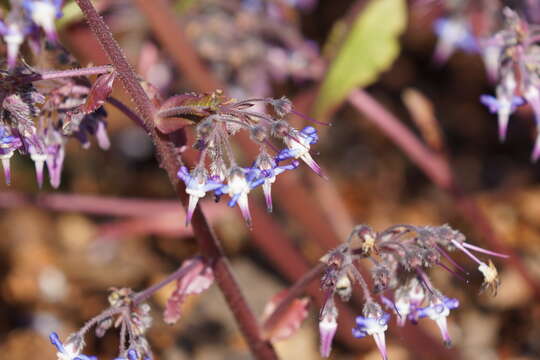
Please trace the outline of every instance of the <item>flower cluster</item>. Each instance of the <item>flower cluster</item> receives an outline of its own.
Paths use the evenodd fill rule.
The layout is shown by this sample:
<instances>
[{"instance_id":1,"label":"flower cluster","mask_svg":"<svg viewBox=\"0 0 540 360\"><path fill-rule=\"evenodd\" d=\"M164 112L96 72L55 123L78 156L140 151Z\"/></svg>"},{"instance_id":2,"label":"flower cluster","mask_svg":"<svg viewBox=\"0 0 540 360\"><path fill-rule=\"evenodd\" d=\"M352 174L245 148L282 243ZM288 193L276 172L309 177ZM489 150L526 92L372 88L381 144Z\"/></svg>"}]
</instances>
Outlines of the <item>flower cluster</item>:
<instances>
[{"instance_id":1,"label":"flower cluster","mask_svg":"<svg viewBox=\"0 0 540 360\"><path fill-rule=\"evenodd\" d=\"M32 68L24 61L18 61L19 50L26 38L34 54L45 50L66 65L76 65L76 61L60 46L50 46L57 43L55 20L62 15L62 0L11 0L9 10L4 19L0 21L0 34L6 44L7 70L0 70L0 155L6 183L11 183L10 159L16 153L29 156L35 164L38 185L42 186L45 163L49 173L51 186L55 188L59 187L65 154L65 145L70 136L78 139L85 148L90 146L88 135L96 135L99 146L104 149L109 148L109 141L106 131L106 112L101 106L110 93L115 74L107 67L103 67L93 72L86 69L75 69L63 71L43 71ZM84 74L102 74L93 86ZM42 46L46 38L49 46Z\"/></svg>"},{"instance_id":2,"label":"flower cluster","mask_svg":"<svg viewBox=\"0 0 540 360\"><path fill-rule=\"evenodd\" d=\"M449 12L448 16L435 21L435 31L439 37L435 52L435 59L439 62L445 61L456 49L460 49L481 54L484 60L489 78L496 83L495 95L481 95L480 100L490 111L498 116L499 138L501 142L505 140L510 116L518 107L526 104L530 105L535 115L536 129L536 139L531 156L531 161L537 161L540 157L540 26L529 23L515 11L507 7L502 9L501 5L496 1L482 1L477 2L463 1L447 5ZM501 11L504 20L501 25L497 20Z\"/></svg>"},{"instance_id":3,"label":"flower cluster","mask_svg":"<svg viewBox=\"0 0 540 360\"><path fill-rule=\"evenodd\" d=\"M434 31L438 38L434 54L434 60L438 63L446 62L451 55L457 50L461 50L471 53L482 54L489 76L493 78L496 73L494 66L497 61L498 55L489 42L485 42L485 38L491 35L498 25L498 15L501 9L501 5L498 1L486 0L477 0L473 1L467 0L449 1L442 0L434 2L440 2L444 10L444 15L434 22Z\"/></svg>"},{"instance_id":4,"label":"flower cluster","mask_svg":"<svg viewBox=\"0 0 540 360\"><path fill-rule=\"evenodd\" d=\"M537 131L536 139L531 158L535 162L540 156L540 26L529 24L514 11L506 7L503 12L505 19L505 26L489 40L491 46L498 52L498 82L495 92L495 96L483 95L480 100L494 113L498 114L499 131L500 141L505 140L509 118L516 108L526 103L530 105L535 115Z\"/></svg>"},{"instance_id":5,"label":"flower cluster","mask_svg":"<svg viewBox=\"0 0 540 360\"><path fill-rule=\"evenodd\" d=\"M63 0L10 0L10 10L3 20L0 18L0 33L7 47L7 56L8 68L12 71L15 67L19 51L25 40L28 39L30 47L34 52L38 53L41 49L41 45L40 41L44 33L48 41L52 43L57 43L57 35L55 27L55 20L62 16L62 8Z\"/></svg>"},{"instance_id":6,"label":"flower cluster","mask_svg":"<svg viewBox=\"0 0 540 360\"><path fill-rule=\"evenodd\" d=\"M184 116L196 114L198 118L196 128L197 139L193 147L200 151L197 163L191 171L184 165L178 170L178 177L186 184L186 193L190 196L186 219L186 226L190 223L193 212L199 200L209 192L213 192L217 201L224 195L231 197L227 205L233 207L238 205L247 224L251 225L251 217L248 205L248 195L254 188L262 186L268 210L272 211L271 187L280 173L297 168L299 164L298 159L303 161L318 174L322 175L320 167L313 159L310 153L310 147L318 141L317 130L310 125L300 130L294 128L284 119L291 113L295 113L289 100L285 98L277 99L252 99L237 101L224 97L220 92L205 96L193 95L188 103L185 94L182 98L182 105L167 106L159 112L157 116ZM247 130L251 139L259 148L259 153L250 167L243 167L238 164L230 142L230 137L241 130ZM271 142L272 137L281 140L286 147L279 151ZM171 127L164 118L157 127L171 132ZM274 115L256 109L258 105L270 106Z\"/></svg>"},{"instance_id":7,"label":"flower cluster","mask_svg":"<svg viewBox=\"0 0 540 360\"><path fill-rule=\"evenodd\" d=\"M426 271L431 267L440 266L458 276L457 271L465 272L447 253L458 249L478 264L478 270L484 277L483 289L488 290L495 294L499 283L497 270L491 261L484 262L470 251L501 257L507 256L487 250L465 242L464 235L446 225L438 227L425 226L397 225L378 233L366 225L356 226L346 242L324 256L321 260L326 265L321 281L321 288L325 295L326 301L320 312L319 326L321 342L320 352L323 357L329 357L333 337L337 329L338 310L334 303L336 294L344 301L348 301L352 293L352 286L356 283L361 286L365 301L362 314L356 318L356 325L352 332L354 337L361 338L372 335L383 358L387 359L385 335L391 316L389 312L395 313L398 326L403 326L407 320L415 324L422 318L428 318L438 325L445 345L450 346L451 340L447 327L447 318L452 310L459 306L459 301L444 295L433 286ZM370 270L374 289L369 289L367 283L355 265L355 261L369 258L374 265ZM380 305L374 298L374 294L380 298ZM442 261L446 259L450 266ZM385 313L383 306L389 311Z\"/></svg>"},{"instance_id":8,"label":"flower cluster","mask_svg":"<svg viewBox=\"0 0 540 360\"><path fill-rule=\"evenodd\" d=\"M15 68L11 73L0 72L0 156L4 170L5 181L8 185L11 181L10 160L16 152L24 155L28 155L35 164L36 175L39 186L42 186L45 163L48 168L51 186L57 188L60 184L65 152L65 145L68 139L73 137L79 140L86 149L90 144L88 135L96 135L99 146L105 150L110 146L106 130L106 112L101 106L101 100L107 97L112 87L112 82L106 86L107 89L92 87L86 77L63 77L63 72L39 72L27 66ZM113 74L106 74L105 77L109 77ZM104 81L95 81L99 84Z\"/></svg>"},{"instance_id":9,"label":"flower cluster","mask_svg":"<svg viewBox=\"0 0 540 360\"><path fill-rule=\"evenodd\" d=\"M82 354L85 345L84 340L85 333L95 326L95 332L98 337L102 337L111 327L120 328L120 337L119 356L114 360L153 360L153 355L148 342L145 336L146 331L150 328L152 319L149 313L151 308L145 303L139 304L135 299L135 295L129 288L117 289L113 288L109 298L110 307L101 314L91 320L82 328L77 332L68 337L63 343L55 332L50 335L50 341L57 348L57 360L97 360L98 357Z\"/></svg>"}]
</instances>

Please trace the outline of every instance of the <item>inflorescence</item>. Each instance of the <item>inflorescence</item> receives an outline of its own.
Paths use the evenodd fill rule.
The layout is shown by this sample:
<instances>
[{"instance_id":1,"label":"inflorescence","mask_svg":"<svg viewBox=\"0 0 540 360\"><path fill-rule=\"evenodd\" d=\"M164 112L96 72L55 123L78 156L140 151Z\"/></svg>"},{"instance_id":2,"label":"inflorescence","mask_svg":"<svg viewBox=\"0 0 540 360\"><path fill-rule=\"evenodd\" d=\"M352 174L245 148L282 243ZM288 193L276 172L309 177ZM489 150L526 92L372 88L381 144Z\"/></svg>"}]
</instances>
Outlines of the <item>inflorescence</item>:
<instances>
[{"instance_id":1,"label":"inflorescence","mask_svg":"<svg viewBox=\"0 0 540 360\"><path fill-rule=\"evenodd\" d=\"M427 273L428 268L439 266L458 276L458 271L465 272L447 253L459 249L476 263L484 278L482 289L496 294L499 281L497 270L491 261L485 262L472 253L476 252L504 258L508 256L487 250L465 242L464 235L446 225L438 227L425 226L397 225L380 232L376 232L366 225L360 225L355 227L346 242L324 256L321 260L326 265L321 281L321 288L325 295L326 301L320 312L319 324L321 356L326 357L330 356L332 340L337 329L338 310L335 304L336 294L344 301L350 300L354 283L360 285L365 300L362 315L356 318L356 326L352 331L354 337L361 338L372 335L383 359L387 359L385 336L392 313L396 316L397 325L402 326L408 321L415 324L422 318L428 318L436 322L439 328L445 345L450 346L451 341L447 326L447 318L452 310L459 306L459 300L446 296L432 284ZM354 263L362 259L369 259L373 265L370 270L373 286L372 291ZM451 265L446 265L442 259L447 260ZM373 299L376 294L380 302Z\"/></svg>"},{"instance_id":2,"label":"inflorescence","mask_svg":"<svg viewBox=\"0 0 540 360\"><path fill-rule=\"evenodd\" d=\"M314 171L322 176L321 170L310 154L310 147L318 141L317 130L310 125L298 131L285 120L289 114L303 115L296 112L288 99L251 99L239 101L227 98L218 91L212 94L204 96L192 95L183 95L181 105L167 106L157 114L164 117L197 115L195 150L199 150L199 157L194 168L190 171L185 165L179 169L178 176L186 185L186 193L190 196L186 219L186 225L190 223L193 212L199 200L205 196L207 192L213 192L217 201L224 195L231 197L227 205L232 207L238 205L247 224L251 226L251 217L248 205L248 195L255 187L262 186L268 210L272 211L271 187L280 173L297 168L301 159ZM251 140L259 147L259 153L250 167L243 167L238 164L229 139L241 130L247 130ZM272 138L282 141L286 148L279 149L271 142ZM273 114L259 110L260 106L269 106Z\"/></svg>"},{"instance_id":3,"label":"inflorescence","mask_svg":"<svg viewBox=\"0 0 540 360\"><path fill-rule=\"evenodd\" d=\"M540 26L529 24L515 12L507 7L503 12L505 17L505 26L489 40L491 46L497 48L499 53L498 64L498 84L495 91L496 96L484 95L481 98L482 103L488 107L492 113L498 113L499 135L501 141L505 140L509 118L519 105L529 104L533 110L535 117L537 135L531 158L534 162L540 158L540 35Z\"/></svg>"},{"instance_id":4,"label":"inflorescence","mask_svg":"<svg viewBox=\"0 0 540 360\"><path fill-rule=\"evenodd\" d=\"M439 37L434 56L437 62L444 62L457 49L479 53L483 57L489 78L496 83L495 95L481 95L480 100L490 111L498 116L498 126L499 138L501 142L505 141L509 119L518 107L528 104L534 112L536 127L536 138L531 157L531 161L537 161L540 157L540 25L530 23L516 11L507 7L502 9L503 20L501 24L496 20L501 12L501 5L496 1L459 1L449 6L449 15L435 21L435 31Z\"/></svg>"},{"instance_id":5,"label":"inflorescence","mask_svg":"<svg viewBox=\"0 0 540 360\"><path fill-rule=\"evenodd\" d=\"M89 135L95 135L99 146L103 149L108 149L110 145L106 129L106 118L107 114L93 93L91 84L85 76L72 77L62 77L62 72L58 72L58 78L45 81L41 73L25 65L17 67L10 73L0 71L0 105L0 156L4 170L4 175L7 185L11 182L10 160L16 152L29 156L35 165L37 181L41 188L43 181L44 165L47 165L51 186L55 188L59 187L65 154L65 145L68 139L73 138L79 140L84 148L90 147ZM101 97L106 98L109 94L101 89ZM104 75L112 77L113 73Z\"/></svg>"},{"instance_id":6,"label":"inflorescence","mask_svg":"<svg viewBox=\"0 0 540 360\"><path fill-rule=\"evenodd\" d=\"M0 20L0 34L6 44L8 68L11 70L15 69L19 52L22 45L27 39L32 51L37 54L42 50L41 42L44 33L47 40L51 43L57 43L57 35L55 27L55 20L62 16L62 8L63 0L10 0L10 10L5 19Z\"/></svg>"},{"instance_id":7,"label":"inflorescence","mask_svg":"<svg viewBox=\"0 0 540 360\"><path fill-rule=\"evenodd\" d=\"M0 19L0 34L7 47L7 70L0 70L0 158L4 172L5 182L10 185L11 179L10 159L16 153L29 156L35 165L37 181L41 188L43 181L44 166L47 165L51 186L55 188L59 187L65 154L65 144L69 138L77 138L86 149L90 144L88 135L95 135L99 146L104 149L109 148L109 141L106 129L106 112L101 106L112 90L114 74L109 67L94 68L94 72L83 69L74 69L63 71L43 71L30 67L19 55L21 46L26 42L34 55L39 55L46 51L64 65L78 65L58 43L54 20L62 16L62 0L11 0L9 10L4 19ZM93 87L88 78L83 75L92 73L102 75L96 82L100 87Z\"/></svg>"},{"instance_id":8,"label":"inflorescence","mask_svg":"<svg viewBox=\"0 0 540 360\"><path fill-rule=\"evenodd\" d=\"M51 333L49 337L52 344L57 348L57 360L97 360L97 357L83 354L85 344L84 339L86 334L94 327L97 338L103 337L108 330L114 328L119 330L119 342L118 357L113 360L150 360L154 359L153 353L146 337L146 333L152 324L151 308L145 301L156 292L171 282L176 281L176 286L169 298L163 316L166 323L173 324L179 320L182 314L181 307L188 296L201 293L207 290L214 282L214 276L210 263L201 257L194 257L184 261L179 269L164 279L141 292L137 293L127 288L112 288L108 298L110 306L85 324L81 329L67 337L66 341L62 342L56 332Z\"/></svg>"},{"instance_id":9,"label":"inflorescence","mask_svg":"<svg viewBox=\"0 0 540 360\"><path fill-rule=\"evenodd\" d=\"M153 360L153 355L146 337L146 331L150 328L152 321L150 314L150 306L145 303L138 303L133 292L128 288L118 289L113 288L109 298L110 307L105 311L91 320L75 333L69 336L65 342L62 342L57 334L53 332L49 337L52 344L57 348L57 360L97 360L97 357L86 355L82 353L85 345L84 337L91 328L95 326L95 333L97 337L103 337L107 331L113 327L119 329L120 337L119 356L114 360Z\"/></svg>"}]
</instances>

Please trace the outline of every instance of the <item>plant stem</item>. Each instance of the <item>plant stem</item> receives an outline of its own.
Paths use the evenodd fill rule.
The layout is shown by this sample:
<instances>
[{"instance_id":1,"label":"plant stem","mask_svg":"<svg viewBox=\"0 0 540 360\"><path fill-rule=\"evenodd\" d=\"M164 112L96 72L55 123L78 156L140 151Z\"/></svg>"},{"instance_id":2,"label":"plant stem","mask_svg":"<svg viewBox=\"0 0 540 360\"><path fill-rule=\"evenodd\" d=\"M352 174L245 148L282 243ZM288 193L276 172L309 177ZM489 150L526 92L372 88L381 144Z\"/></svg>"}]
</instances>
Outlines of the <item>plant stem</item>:
<instances>
[{"instance_id":1,"label":"plant stem","mask_svg":"<svg viewBox=\"0 0 540 360\"><path fill-rule=\"evenodd\" d=\"M151 101L142 88L135 74L104 21L99 15L89 0L76 0L92 30L114 66L127 91L136 104L137 109L145 124L156 147L161 167L165 170L183 205L187 206L189 200L183 183L179 182L176 173L180 166L179 160L176 156L174 146L168 139L158 134L153 124L155 109ZM246 340L254 356L260 360L277 359L277 355L269 342L262 339L259 326L253 314L241 292L222 249L214 235L199 207L197 207L193 215L192 224L202 255L210 259L212 264L216 280L230 308L233 313Z\"/></svg>"},{"instance_id":2,"label":"plant stem","mask_svg":"<svg viewBox=\"0 0 540 360\"><path fill-rule=\"evenodd\" d=\"M350 93L349 98L349 102L359 111L364 114L387 136L418 166L422 169L435 184L446 190L452 188L453 180L450 168L445 158L441 155L432 151L419 141L417 137L393 115L391 114L372 97L364 91L357 89Z\"/></svg>"},{"instance_id":3,"label":"plant stem","mask_svg":"<svg viewBox=\"0 0 540 360\"><path fill-rule=\"evenodd\" d=\"M294 217L306 232L308 238L312 239L324 249L333 248L341 243L336 233L329 223L325 213L320 204L315 201L300 179L299 174L291 173L274 184L276 199L287 213ZM156 37L178 66L179 70L199 89L205 89L207 85L200 76L196 76L192 69L183 62L188 57L200 63L192 65L196 68L201 68L200 60L189 43L184 41L181 47L175 46L176 37L183 35L183 29L179 26L179 22L169 15L172 11L171 7L163 0L152 2L137 0L137 4L144 13ZM365 345L361 342L356 341L350 335L350 328L354 326L354 314L346 304L339 303L338 305L341 316L337 334L342 342L356 349ZM270 239L270 242L261 241L259 246L269 258L275 258L276 266L284 272L291 266L274 255L280 252L289 252L289 247L278 245L274 239ZM417 352L418 343L435 353L440 353L438 343L431 341L419 332L413 341L404 340L412 351ZM239 144L246 153L251 156L256 156L260 149L244 134L240 133L236 136ZM254 214L255 232L259 232L257 223L265 222L269 225L276 223L262 211L261 214ZM316 286L310 294L316 297L319 306L323 305L322 294ZM213 84L220 84L219 80L213 76ZM358 0L359 8L366 0ZM227 88L222 85L218 86L226 92ZM275 247L275 251L270 251L267 247ZM306 265L305 272L309 269ZM292 193L290 189L296 189ZM206 74L211 75L211 71Z\"/></svg>"},{"instance_id":4,"label":"plant stem","mask_svg":"<svg viewBox=\"0 0 540 360\"><path fill-rule=\"evenodd\" d=\"M133 303L136 305L141 303L145 301L155 293L168 284L173 281L177 280L181 278L194 267L198 265L198 263L194 261L185 267L181 266L174 272L169 275L164 279L158 283L153 285L146 289L136 294L133 299Z\"/></svg>"},{"instance_id":5,"label":"plant stem","mask_svg":"<svg viewBox=\"0 0 540 360\"><path fill-rule=\"evenodd\" d=\"M16 80L19 84L24 83L29 83L37 81L50 80L73 77L96 75L99 75L109 73L113 70L113 67L108 65L99 66L66 70L56 71L47 71L40 73L25 75Z\"/></svg>"},{"instance_id":6,"label":"plant stem","mask_svg":"<svg viewBox=\"0 0 540 360\"><path fill-rule=\"evenodd\" d=\"M143 119L142 120L139 116L123 103L119 100L113 97L108 97L107 102L116 108L125 115L142 128L148 133L150 133L149 132Z\"/></svg>"},{"instance_id":7,"label":"plant stem","mask_svg":"<svg viewBox=\"0 0 540 360\"><path fill-rule=\"evenodd\" d=\"M119 216L122 217L127 216L131 217L148 216L148 214L157 214L171 212L177 212L183 210L177 201L165 200L152 200L132 198L122 198L101 196L59 193L40 193L36 195L32 194L8 191L10 192L0 192L0 208L11 208L32 205L56 211L73 211L99 215Z\"/></svg>"},{"instance_id":8,"label":"plant stem","mask_svg":"<svg viewBox=\"0 0 540 360\"><path fill-rule=\"evenodd\" d=\"M272 329L281 319L288 309L293 300L297 298L303 294L310 283L319 277L323 271L326 265L319 262L310 270L297 280L295 284L288 289L287 294L276 307L272 314L267 319L263 325L263 329L266 330Z\"/></svg>"},{"instance_id":9,"label":"plant stem","mask_svg":"<svg viewBox=\"0 0 540 360\"><path fill-rule=\"evenodd\" d=\"M456 181L448 160L440 154L432 151L425 145L405 126L392 114L365 91L356 89L349 96L349 102L360 112L366 115L368 120L375 124L386 135L438 186L449 194L464 217L476 231L482 237L498 252L510 255L509 261L520 274L534 292L536 297L540 298L540 282L532 276L522 262L517 254L498 237L486 216L473 199L464 192Z\"/></svg>"}]
</instances>

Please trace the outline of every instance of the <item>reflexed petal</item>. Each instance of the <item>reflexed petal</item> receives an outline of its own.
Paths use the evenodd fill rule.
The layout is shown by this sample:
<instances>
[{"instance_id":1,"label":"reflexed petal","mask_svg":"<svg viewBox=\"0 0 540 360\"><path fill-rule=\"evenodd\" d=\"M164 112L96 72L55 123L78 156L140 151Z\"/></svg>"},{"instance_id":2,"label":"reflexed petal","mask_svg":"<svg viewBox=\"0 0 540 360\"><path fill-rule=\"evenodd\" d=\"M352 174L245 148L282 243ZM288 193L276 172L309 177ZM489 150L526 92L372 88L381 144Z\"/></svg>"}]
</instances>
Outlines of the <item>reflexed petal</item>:
<instances>
[{"instance_id":1,"label":"reflexed petal","mask_svg":"<svg viewBox=\"0 0 540 360\"><path fill-rule=\"evenodd\" d=\"M320 353L322 357L329 357L331 352L333 339L337 330L337 323L336 318L331 316L327 316L322 319L319 323L320 343Z\"/></svg>"},{"instance_id":2,"label":"reflexed petal","mask_svg":"<svg viewBox=\"0 0 540 360\"><path fill-rule=\"evenodd\" d=\"M263 190L267 207L268 212L272 212L273 208L272 201L271 188L272 184L269 182L265 181L262 186L263 186Z\"/></svg>"},{"instance_id":3,"label":"reflexed petal","mask_svg":"<svg viewBox=\"0 0 540 360\"><path fill-rule=\"evenodd\" d=\"M252 220L249 208L248 196L244 193L245 194L240 195L238 199L238 205L240 208L242 215L248 226L250 229L252 226Z\"/></svg>"},{"instance_id":4,"label":"reflexed petal","mask_svg":"<svg viewBox=\"0 0 540 360\"><path fill-rule=\"evenodd\" d=\"M186 213L185 224L186 227L190 224L192 217L194 211L198 202L199 198L199 197L191 195L190 197L189 195L189 201L188 208Z\"/></svg>"},{"instance_id":5,"label":"reflexed petal","mask_svg":"<svg viewBox=\"0 0 540 360\"><path fill-rule=\"evenodd\" d=\"M378 332L373 334L373 337L380 352L383 359L383 360L387 360L387 353L385 341L385 336L384 332Z\"/></svg>"},{"instance_id":6,"label":"reflexed petal","mask_svg":"<svg viewBox=\"0 0 540 360\"><path fill-rule=\"evenodd\" d=\"M1 159L4 172L4 176L6 185L10 185L11 183L11 174L10 161L11 155L0 155L0 159Z\"/></svg>"}]
</instances>

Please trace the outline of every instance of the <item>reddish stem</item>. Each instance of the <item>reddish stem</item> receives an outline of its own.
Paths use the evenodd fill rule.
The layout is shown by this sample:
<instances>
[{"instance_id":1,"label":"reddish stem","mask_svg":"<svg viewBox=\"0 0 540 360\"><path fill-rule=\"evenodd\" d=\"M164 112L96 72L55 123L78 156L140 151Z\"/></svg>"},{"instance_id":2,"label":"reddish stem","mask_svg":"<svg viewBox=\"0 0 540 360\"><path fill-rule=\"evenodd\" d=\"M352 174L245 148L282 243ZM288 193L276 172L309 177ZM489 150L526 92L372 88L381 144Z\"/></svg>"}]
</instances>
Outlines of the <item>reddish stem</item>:
<instances>
[{"instance_id":1,"label":"reddish stem","mask_svg":"<svg viewBox=\"0 0 540 360\"><path fill-rule=\"evenodd\" d=\"M11 208L32 205L56 211L74 211L98 215L121 216L148 216L148 214L155 214L167 212L178 212L183 210L177 201L161 200L153 200L130 198L122 198L88 195L53 193L49 194L47 193L31 194L9 191L11 192L0 192L0 208Z\"/></svg>"},{"instance_id":2,"label":"reddish stem","mask_svg":"<svg viewBox=\"0 0 540 360\"><path fill-rule=\"evenodd\" d=\"M432 151L417 138L413 133L371 96L363 90L354 90L349 96L349 101L358 111L362 113L398 146L436 185L450 194L463 215L475 230L481 236L498 252L510 255L509 262L518 271L534 292L536 297L540 297L540 285L520 260L519 256L498 237L486 216L474 200L467 195L456 182L449 163L445 157Z\"/></svg>"},{"instance_id":3,"label":"reddish stem","mask_svg":"<svg viewBox=\"0 0 540 360\"><path fill-rule=\"evenodd\" d=\"M136 305L141 303L145 301L155 293L165 286L171 282L179 279L187 273L192 270L193 267L197 266L197 262L193 261L193 262L184 267L185 266L180 266L177 270L169 275L163 280L136 294L133 299L133 303Z\"/></svg>"},{"instance_id":4,"label":"reddish stem","mask_svg":"<svg viewBox=\"0 0 540 360\"><path fill-rule=\"evenodd\" d=\"M350 93L349 98L350 103L359 111L364 114L387 136L418 166L422 169L435 184L446 190L451 188L453 181L451 171L445 158L441 155L430 150L422 143L418 139L413 133L371 96L362 90L355 90Z\"/></svg>"},{"instance_id":5,"label":"reddish stem","mask_svg":"<svg viewBox=\"0 0 540 360\"><path fill-rule=\"evenodd\" d=\"M144 120L139 117L139 116L123 103L119 100L113 97L109 97L108 99L107 97L107 102L116 108L125 115L129 118L135 123L144 129L148 134L149 130L146 127Z\"/></svg>"},{"instance_id":6,"label":"reddish stem","mask_svg":"<svg viewBox=\"0 0 540 360\"><path fill-rule=\"evenodd\" d=\"M281 319L281 318L286 312L289 306L294 300L302 295L311 282L320 277L326 265L319 262L317 265L307 272L301 277L287 290L287 294L276 307L272 313L267 319L263 325L263 329L272 329Z\"/></svg>"},{"instance_id":7,"label":"reddish stem","mask_svg":"<svg viewBox=\"0 0 540 360\"><path fill-rule=\"evenodd\" d=\"M118 44L114 39L108 27L96 11L90 0L76 0L82 11L92 31L99 41L115 68L127 91L135 103L138 111L142 118L156 147L161 167L167 172L170 182L174 186L183 205L187 207L188 199L184 184L178 181L176 173L180 166L179 160L175 153L173 144L167 139L159 135L155 129L153 124L155 109L151 101L144 91L131 67ZM219 243L213 233L199 207L198 207L193 216L192 225L202 254L211 260L217 282L247 341L254 356L259 359L277 359L277 356L271 344L261 338L259 326L251 310L247 304L232 273L228 262Z\"/></svg>"},{"instance_id":8,"label":"reddish stem","mask_svg":"<svg viewBox=\"0 0 540 360\"><path fill-rule=\"evenodd\" d=\"M113 67L108 65L99 66L66 70L54 71L45 71L40 73L36 73L25 75L20 76L14 80L19 84L29 83L37 81L50 80L65 78L85 76L95 75L99 75L111 72L113 69Z\"/></svg>"}]
</instances>

